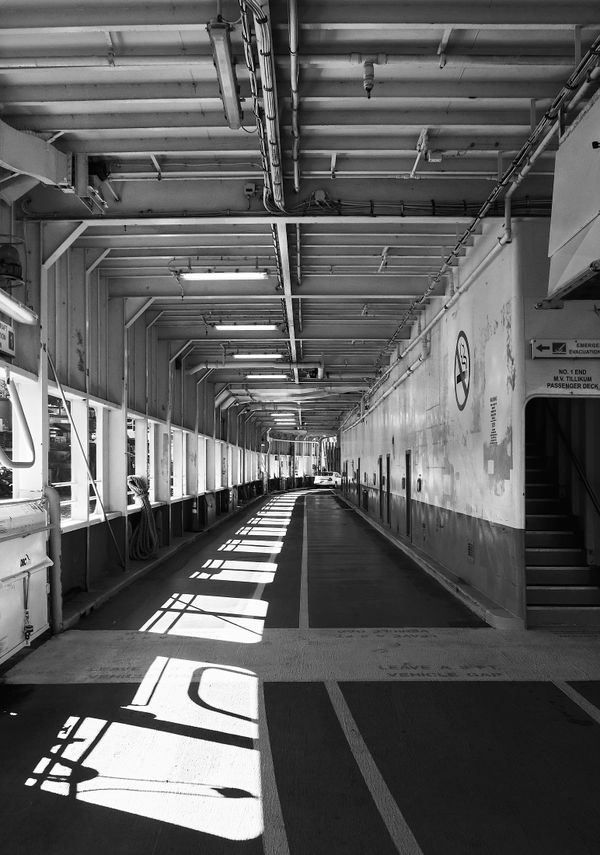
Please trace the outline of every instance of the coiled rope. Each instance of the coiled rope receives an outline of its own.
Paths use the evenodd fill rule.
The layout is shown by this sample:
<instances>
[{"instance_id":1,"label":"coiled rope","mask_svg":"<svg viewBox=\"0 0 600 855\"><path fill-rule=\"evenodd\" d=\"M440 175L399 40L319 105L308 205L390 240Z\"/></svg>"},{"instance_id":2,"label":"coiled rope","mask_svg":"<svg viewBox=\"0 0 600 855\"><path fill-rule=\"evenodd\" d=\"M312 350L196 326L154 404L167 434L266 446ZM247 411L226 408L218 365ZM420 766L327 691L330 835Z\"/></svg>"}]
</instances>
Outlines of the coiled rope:
<instances>
[{"instance_id":1,"label":"coiled rope","mask_svg":"<svg viewBox=\"0 0 600 855\"><path fill-rule=\"evenodd\" d=\"M149 499L149 484L146 478L139 476L127 476L127 483L141 504L141 512L138 525L132 532L129 547L129 557L133 560L143 560L155 556L158 546L158 536L155 522Z\"/></svg>"}]
</instances>

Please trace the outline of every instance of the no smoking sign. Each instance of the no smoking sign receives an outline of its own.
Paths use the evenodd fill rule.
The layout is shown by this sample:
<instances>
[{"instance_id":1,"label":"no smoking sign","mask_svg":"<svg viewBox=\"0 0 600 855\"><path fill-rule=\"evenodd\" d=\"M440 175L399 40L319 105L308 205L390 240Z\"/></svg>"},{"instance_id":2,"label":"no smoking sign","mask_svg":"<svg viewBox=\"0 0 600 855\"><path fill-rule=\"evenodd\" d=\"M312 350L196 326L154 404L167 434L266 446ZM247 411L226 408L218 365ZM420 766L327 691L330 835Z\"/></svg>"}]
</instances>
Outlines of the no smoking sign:
<instances>
[{"instance_id":1,"label":"no smoking sign","mask_svg":"<svg viewBox=\"0 0 600 855\"><path fill-rule=\"evenodd\" d=\"M469 394L471 369L471 364L469 344L466 336L464 332L460 331L456 342L454 362L454 386L455 396L458 408L462 411L466 405Z\"/></svg>"}]
</instances>

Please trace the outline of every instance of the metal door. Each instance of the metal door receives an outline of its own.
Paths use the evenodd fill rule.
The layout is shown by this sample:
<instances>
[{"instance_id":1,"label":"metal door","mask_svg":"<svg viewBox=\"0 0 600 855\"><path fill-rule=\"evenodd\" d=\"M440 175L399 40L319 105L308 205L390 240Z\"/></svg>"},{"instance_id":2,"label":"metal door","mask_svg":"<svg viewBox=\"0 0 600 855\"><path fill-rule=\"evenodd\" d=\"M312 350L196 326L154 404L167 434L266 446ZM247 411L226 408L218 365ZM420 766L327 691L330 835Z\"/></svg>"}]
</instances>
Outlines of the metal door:
<instances>
[{"instance_id":1,"label":"metal door","mask_svg":"<svg viewBox=\"0 0 600 855\"><path fill-rule=\"evenodd\" d=\"M405 511L406 515L405 525L406 529L406 537L410 540L412 540L412 485L411 481L412 477L411 473L412 469L412 454L410 450L405 453L405 477L406 499L406 507Z\"/></svg>"}]
</instances>

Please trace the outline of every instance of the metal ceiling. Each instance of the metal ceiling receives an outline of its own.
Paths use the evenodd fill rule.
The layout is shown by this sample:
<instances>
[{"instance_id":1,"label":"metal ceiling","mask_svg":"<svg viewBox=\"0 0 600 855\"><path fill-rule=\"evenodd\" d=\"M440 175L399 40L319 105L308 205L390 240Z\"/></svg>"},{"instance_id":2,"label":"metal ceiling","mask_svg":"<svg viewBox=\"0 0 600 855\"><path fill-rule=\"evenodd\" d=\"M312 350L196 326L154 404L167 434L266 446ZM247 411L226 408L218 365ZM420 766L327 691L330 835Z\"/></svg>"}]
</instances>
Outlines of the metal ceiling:
<instances>
[{"instance_id":1,"label":"metal ceiling","mask_svg":"<svg viewBox=\"0 0 600 855\"><path fill-rule=\"evenodd\" d=\"M480 224L476 216L529 137L600 33L598 3L545 0L399 3L394 0L308 0L287 2L168 0L4 0L0 25L0 102L4 124L45 140L57 151L89 158L90 186L87 201L31 178L32 171L1 156L0 191L6 201L19 200L24 217L72 220L88 224L75 244L105 254L99 268L114 295L149 298L146 316L191 371L212 362L211 380L230 391L230 401L251 405L266 425L274 402L300 406L308 433L334 433L341 417L375 381L428 302L444 294L450 273L476 240ZM230 23L244 125L235 131L226 124L206 25L219 13ZM511 199L513 214L549 215L556 138L539 155ZM288 368L285 381L249 381L246 370L231 364L234 352L279 352ZM269 272L262 282L182 282L172 271L186 268ZM597 53L584 70L585 93L559 115L560 122L571 119L596 89ZM215 323L275 322L273 332L218 332ZM484 215L503 216L502 193L497 193Z\"/></svg>"}]
</instances>

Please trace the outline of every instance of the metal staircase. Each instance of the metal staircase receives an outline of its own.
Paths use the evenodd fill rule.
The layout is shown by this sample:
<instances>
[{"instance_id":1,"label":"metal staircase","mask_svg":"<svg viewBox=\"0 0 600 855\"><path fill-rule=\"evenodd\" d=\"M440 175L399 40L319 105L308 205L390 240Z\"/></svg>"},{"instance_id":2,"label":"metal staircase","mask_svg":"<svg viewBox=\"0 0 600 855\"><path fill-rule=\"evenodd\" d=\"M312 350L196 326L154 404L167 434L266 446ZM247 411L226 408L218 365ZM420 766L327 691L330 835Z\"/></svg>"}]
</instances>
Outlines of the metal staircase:
<instances>
[{"instance_id":1,"label":"metal staircase","mask_svg":"<svg viewBox=\"0 0 600 855\"><path fill-rule=\"evenodd\" d=\"M600 627L600 569L587 565L583 537L565 499L561 497L560 488L548 467L545 459L534 446L526 452L526 606L528 627L552 627L567 626Z\"/></svg>"}]
</instances>

